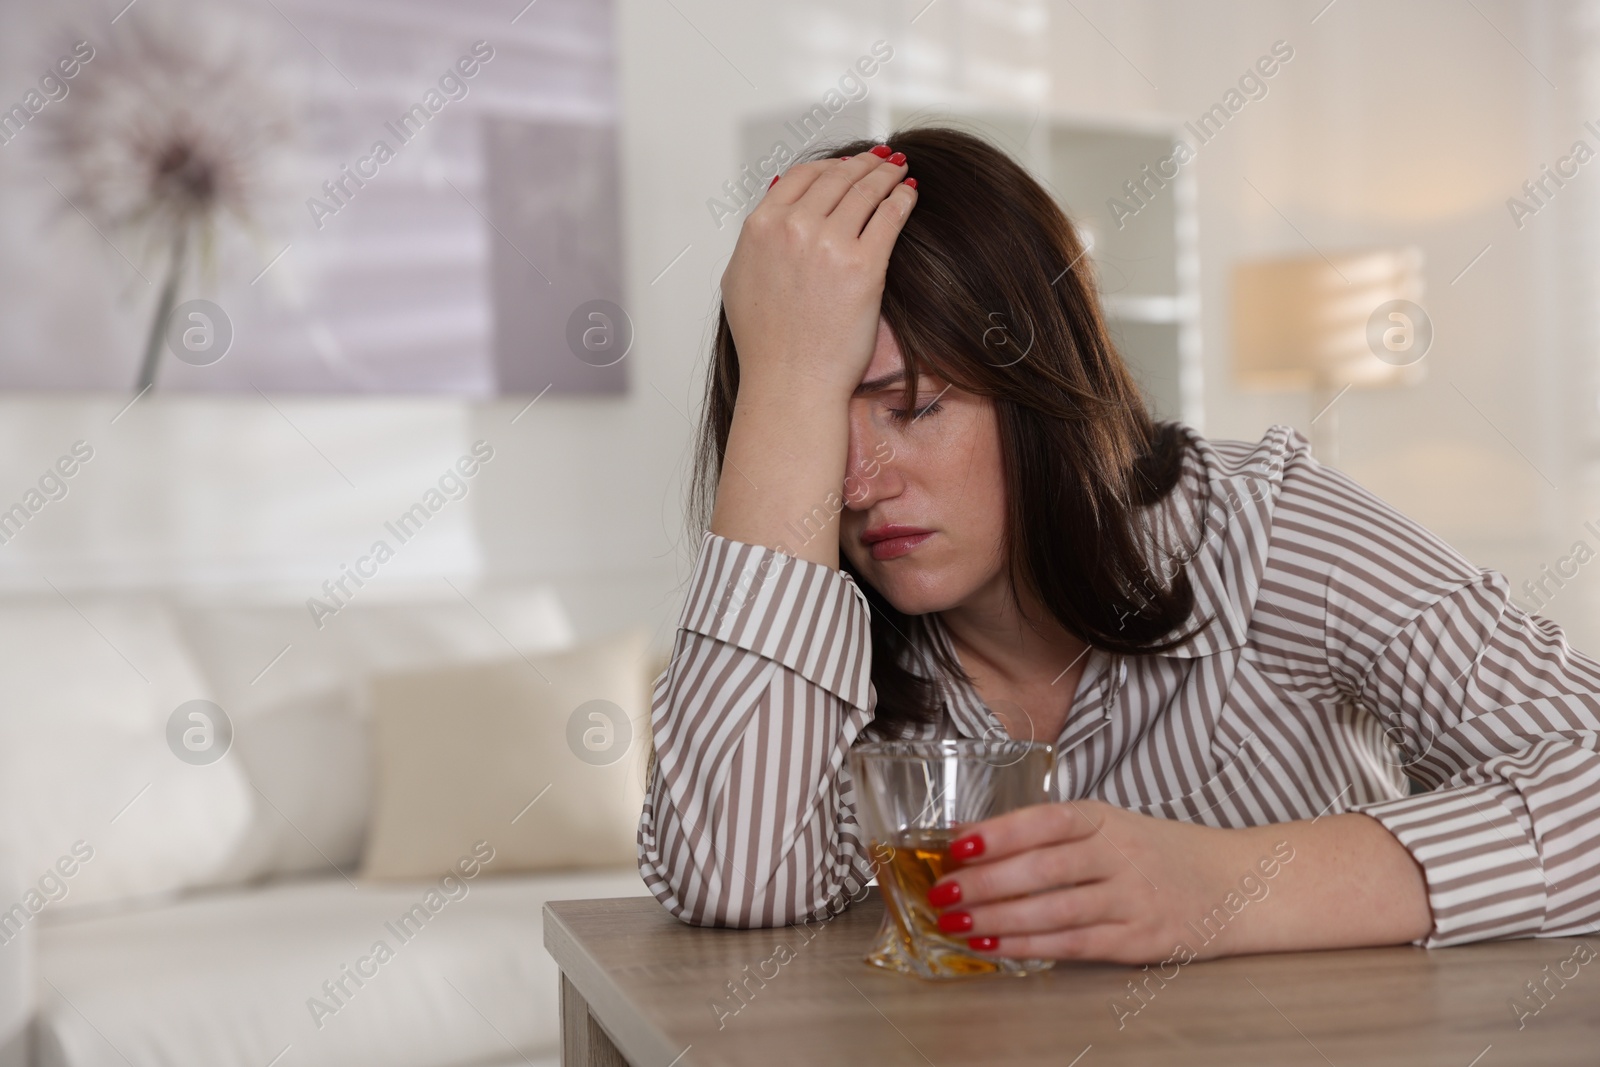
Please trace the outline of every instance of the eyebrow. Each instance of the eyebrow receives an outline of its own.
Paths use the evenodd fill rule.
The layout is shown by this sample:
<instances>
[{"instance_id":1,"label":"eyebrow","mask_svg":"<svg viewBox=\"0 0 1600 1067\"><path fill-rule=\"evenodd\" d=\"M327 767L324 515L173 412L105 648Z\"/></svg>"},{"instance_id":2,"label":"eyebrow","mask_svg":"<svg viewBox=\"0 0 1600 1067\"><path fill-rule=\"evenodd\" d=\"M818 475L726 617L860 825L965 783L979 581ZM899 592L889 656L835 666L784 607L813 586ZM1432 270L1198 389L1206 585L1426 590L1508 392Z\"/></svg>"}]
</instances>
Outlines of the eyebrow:
<instances>
[{"instance_id":1,"label":"eyebrow","mask_svg":"<svg viewBox=\"0 0 1600 1067\"><path fill-rule=\"evenodd\" d=\"M879 391L903 381L906 376L905 371L901 369L889 373L877 378L865 380L858 385L853 392L853 396L858 397L874 392Z\"/></svg>"}]
</instances>

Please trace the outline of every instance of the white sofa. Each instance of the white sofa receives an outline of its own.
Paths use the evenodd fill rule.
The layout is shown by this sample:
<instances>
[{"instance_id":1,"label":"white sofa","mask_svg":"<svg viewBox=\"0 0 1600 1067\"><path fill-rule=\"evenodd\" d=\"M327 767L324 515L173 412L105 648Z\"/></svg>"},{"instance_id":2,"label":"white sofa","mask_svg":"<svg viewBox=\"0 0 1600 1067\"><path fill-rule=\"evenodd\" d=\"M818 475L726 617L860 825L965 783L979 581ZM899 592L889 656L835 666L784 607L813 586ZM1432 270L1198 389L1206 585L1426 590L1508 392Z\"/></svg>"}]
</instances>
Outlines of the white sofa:
<instances>
[{"instance_id":1,"label":"white sofa","mask_svg":"<svg viewBox=\"0 0 1600 1067\"><path fill-rule=\"evenodd\" d=\"M430 884L365 880L358 874L372 778L363 679L400 668L495 660L571 646L574 635L553 593L526 587L404 603L355 602L317 631L303 605L145 595L96 596L0 602L0 820L0 1067L283 1067L363 1064L428 1067L559 1062L557 971L543 948L541 910L546 900L645 894L632 863L604 869L479 875L425 921L395 929ZM165 739L171 710L197 697L222 705L234 725L233 748L215 764L194 767L176 758ZM380 939L395 945L392 957L352 978L350 969Z\"/></svg>"}]
</instances>

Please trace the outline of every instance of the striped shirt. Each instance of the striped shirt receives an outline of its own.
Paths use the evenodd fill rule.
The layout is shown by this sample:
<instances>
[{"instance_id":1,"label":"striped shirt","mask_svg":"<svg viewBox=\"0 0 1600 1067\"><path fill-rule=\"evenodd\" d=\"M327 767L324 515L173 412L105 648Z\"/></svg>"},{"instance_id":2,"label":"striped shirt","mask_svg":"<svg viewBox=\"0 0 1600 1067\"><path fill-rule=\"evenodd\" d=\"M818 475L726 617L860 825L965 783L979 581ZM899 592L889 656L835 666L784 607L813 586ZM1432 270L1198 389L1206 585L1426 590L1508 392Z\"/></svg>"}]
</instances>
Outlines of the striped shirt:
<instances>
[{"instance_id":1,"label":"striped shirt","mask_svg":"<svg viewBox=\"0 0 1600 1067\"><path fill-rule=\"evenodd\" d=\"M1336 470L1316 463L1300 433L1274 425L1259 443L1207 440L1185 426L1184 466L1174 492L1146 512L1167 575L1185 567L1196 593L1192 640L1166 653L1124 656L1091 647L1063 729L1056 744L1058 799L1090 798L1154 816L1220 827L1244 827L1358 810L1376 819L1412 854L1424 873L1435 925L1417 944L1432 947L1493 938L1569 935L1600 930L1600 663L1570 648L1557 624L1517 608L1503 574L1480 568ZM833 910L874 871L860 830L846 752L873 719L869 606L848 573L707 532L701 544L668 667L654 682L650 731L657 754L637 835L639 865L647 886L671 913L690 924L781 926ZM1006 730L969 685L941 675L920 646L915 655L946 696L937 720L908 734L914 737L1004 737ZM936 613L927 619L934 641L950 640Z\"/></svg>"}]
</instances>

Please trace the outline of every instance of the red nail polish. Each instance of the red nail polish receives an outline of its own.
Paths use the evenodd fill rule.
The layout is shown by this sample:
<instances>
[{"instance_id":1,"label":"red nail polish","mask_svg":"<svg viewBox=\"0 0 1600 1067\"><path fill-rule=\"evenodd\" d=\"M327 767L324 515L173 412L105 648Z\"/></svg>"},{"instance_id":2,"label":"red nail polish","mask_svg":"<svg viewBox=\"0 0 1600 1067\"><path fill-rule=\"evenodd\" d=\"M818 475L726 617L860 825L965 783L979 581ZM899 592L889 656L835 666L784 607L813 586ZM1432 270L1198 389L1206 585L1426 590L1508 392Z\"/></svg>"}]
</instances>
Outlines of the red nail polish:
<instances>
[{"instance_id":1,"label":"red nail polish","mask_svg":"<svg viewBox=\"0 0 1600 1067\"><path fill-rule=\"evenodd\" d=\"M970 835L953 841L949 847L949 854L952 859L965 860L981 856L984 852L984 844L980 835Z\"/></svg>"},{"instance_id":2,"label":"red nail polish","mask_svg":"<svg viewBox=\"0 0 1600 1067\"><path fill-rule=\"evenodd\" d=\"M913 189L916 189L918 184L915 178L908 177L901 183Z\"/></svg>"},{"instance_id":3,"label":"red nail polish","mask_svg":"<svg viewBox=\"0 0 1600 1067\"><path fill-rule=\"evenodd\" d=\"M950 882L935 885L930 888L926 896L931 904L936 907L945 907L961 902L961 888L958 882Z\"/></svg>"},{"instance_id":4,"label":"red nail polish","mask_svg":"<svg viewBox=\"0 0 1600 1067\"><path fill-rule=\"evenodd\" d=\"M946 933L960 933L970 930L973 925L973 919L969 912L962 911L944 913L938 916L937 922L940 930Z\"/></svg>"},{"instance_id":5,"label":"red nail polish","mask_svg":"<svg viewBox=\"0 0 1600 1067\"><path fill-rule=\"evenodd\" d=\"M892 150L886 145L878 145L870 150L872 154L876 155L881 159L886 159L890 157Z\"/></svg>"},{"instance_id":6,"label":"red nail polish","mask_svg":"<svg viewBox=\"0 0 1600 1067\"><path fill-rule=\"evenodd\" d=\"M995 951L998 946L998 938L993 936L980 936L969 938L967 941L969 948L980 951Z\"/></svg>"},{"instance_id":7,"label":"red nail polish","mask_svg":"<svg viewBox=\"0 0 1600 1067\"><path fill-rule=\"evenodd\" d=\"M907 158L903 152L895 152L887 158L890 163L896 165L903 165Z\"/></svg>"},{"instance_id":8,"label":"red nail polish","mask_svg":"<svg viewBox=\"0 0 1600 1067\"><path fill-rule=\"evenodd\" d=\"M780 176L779 175L775 175L769 184L768 188L770 189L778 180Z\"/></svg>"}]
</instances>

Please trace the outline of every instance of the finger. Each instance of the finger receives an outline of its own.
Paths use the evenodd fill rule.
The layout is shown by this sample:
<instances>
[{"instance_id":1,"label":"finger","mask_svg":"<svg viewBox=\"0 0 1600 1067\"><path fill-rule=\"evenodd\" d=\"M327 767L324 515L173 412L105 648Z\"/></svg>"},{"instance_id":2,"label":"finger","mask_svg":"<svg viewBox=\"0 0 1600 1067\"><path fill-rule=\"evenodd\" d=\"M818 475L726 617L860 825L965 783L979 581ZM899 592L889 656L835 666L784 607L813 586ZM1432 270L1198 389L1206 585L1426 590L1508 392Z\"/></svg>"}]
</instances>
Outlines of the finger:
<instances>
[{"instance_id":1,"label":"finger","mask_svg":"<svg viewBox=\"0 0 1600 1067\"><path fill-rule=\"evenodd\" d=\"M877 206L871 218L861 232L860 240L886 260L893 248L918 198L917 187L901 180Z\"/></svg>"},{"instance_id":2,"label":"finger","mask_svg":"<svg viewBox=\"0 0 1600 1067\"><path fill-rule=\"evenodd\" d=\"M1126 921L1130 916L1126 914L1125 897L1114 882L1100 881L945 913L939 919L940 930L965 936L1010 936L1053 933L1064 930Z\"/></svg>"},{"instance_id":3,"label":"finger","mask_svg":"<svg viewBox=\"0 0 1600 1067\"><path fill-rule=\"evenodd\" d=\"M941 878L929 891L929 900L939 907L966 906L1018 897L1054 888L1103 881L1119 871L1122 860L1097 834L1076 841L1034 848L992 861L965 865Z\"/></svg>"},{"instance_id":4,"label":"finger","mask_svg":"<svg viewBox=\"0 0 1600 1067\"><path fill-rule=\"evenodd\" d=\"M1043 845L1082 839L1097 833L1111 810L1108 805L1093 800L1029 805L1001 815L964 826L949 848L951 858L961 863L988 862Z\"/></svg>"},{"instance_id":5,"label":"finger","mask_svg":"<svg viewBox=\"0 0 1600 1067\"><path fill-rule=\"evenodd\" d=\"M1045 933L994 937L992 941L983 941L975 936L967 942L973 950L985 954L1021 959L1071 959L1108 961L1128 964L1154 962L1134 944L1127 927L1117 922Z\"/></svg>"},{"instance_id":6,"label":"finger","mask_svg":"<svg viewBox=\"0 0 1600 1067\"><path fill-rule=\"evenodd\" d=\"M828 224L840 227L851 238L859 237L865 225L885 199L907 174L907 164L903 155L882 161L870 169L852 184L846 194L830 214Z\"/></svg>"},{"instance_id":7,"label":"finger","mask_svg":"<svg viewBox=\"0 0 1600 1067\"><path fill-rule=\"evenodd\" d=\"M883 159L871 152L865 152L839 162L822 173L795 203L796 210L821 218L832 214L846 196L850 195L850 190L854 183L883 164ZM775 188L783 186L781 181Z\"/></svg>"},{"instance_id":8,"label":"finger","mask_svg":"<svg viewBox=\"0 0 1600 1067\"><path fill-rule=\"evenodd\" d=\"M762 201L762 205L788 206L798 201L823 174L842 163L850 162L834 157L797 164L781 174L782 180L770 185Z\"/></svg>"}]
</instances>

